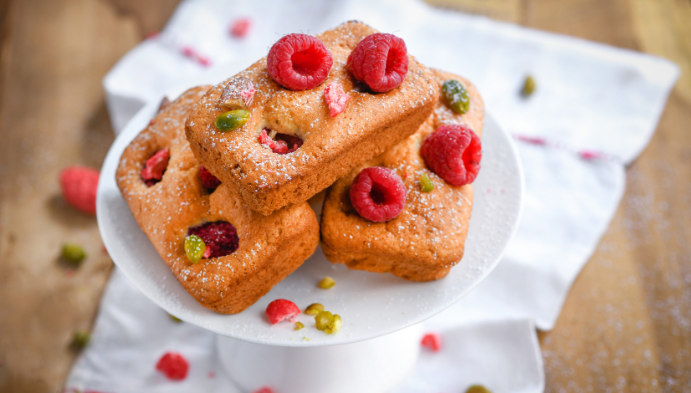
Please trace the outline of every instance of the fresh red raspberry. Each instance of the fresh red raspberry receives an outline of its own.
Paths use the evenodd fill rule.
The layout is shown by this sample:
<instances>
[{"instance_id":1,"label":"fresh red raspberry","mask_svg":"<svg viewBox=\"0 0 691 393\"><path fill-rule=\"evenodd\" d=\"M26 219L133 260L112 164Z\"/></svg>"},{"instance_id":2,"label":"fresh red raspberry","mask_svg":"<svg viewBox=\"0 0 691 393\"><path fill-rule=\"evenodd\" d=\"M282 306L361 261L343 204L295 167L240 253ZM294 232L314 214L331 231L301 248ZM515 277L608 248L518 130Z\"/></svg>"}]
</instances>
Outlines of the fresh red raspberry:
<instances>
[{"instance_id":1,"label":"fresh red raspberry","mask_svg":"<svg viewBox=\"0 0 691 393\"><path fill-rule=\"evenodd\" d=\"M145 165L141 172L141 176L146 185L150 187L160 181L167 167L170 158L169 149L163 149L158 151L146 161Z\"/></svg>"},{"instance_id":2,"label":"fresh red raspberry","mask_svg":"<svg viewBox=\"0 0 691 393\"><path fill-rule=\"evenodd\" d=\"M328 84L324 90L324 99L328 106L330 116L334 117L343 112L346 104L350 97L344 92L341 83L333 82Z\"/></svg>"},{"instance_id":3,"label":"fresh red raspberry","mask_svg":"<svg viewBox=\"0 0 691 393\"><path fill-rule=\"evenodd\" d=\"M287 320L292 321L295 317L301 313L301 311L296 304L288 300L284 299L276 299L270 303L267 307L265 312L267 317L269 321L272 325L282 321Z\"/></svg>"},{"instance_id":4,"label":"fresh red raspberry","mask_svg":"<svg viewBox=\"0 0 691 393\"><path fill-rule=\"evenodd\" d=\"M249 32L252 25L252 20L248 17L243 17L235 20L233 22L230 29L230 32L234 37L241 38L245 37Z\"/></svg>"},{"instance_id":5,"label":"fresh red raspberry","mask_svg":"<svg viewBox=\"0 0 691 393\"><path fill-rule=\"evenodd\" d=\"M259 389L254 391L253 393L274 393L274 391L269 387L263 387Z\"/></svg>"},{"instance_id":6,"label":"fresh red raspberry","mask_svg":"<svg viewBox=\"0 0 691 393\"><path fill-rule=\"evenodd\" d=\"M99 178L99 172L93 169L79 166L72 166L64 169L60 174L59 179L63 197L68 204L85 213L94 215L96 212L96 197Z\"/></svg>"},{"instance_id":7,"label":"fresh red raspberry","mask_svg":"<svg viewBox=\"0 0 691 393\"><path fill-rule=\"evenodd\" d=\"M373 92L386 92L396 87L402 83L408 71L408 60L406 44L403 40L391 34L383 33L376 33L363 38L348 57L347 66L355 78L367 84Z\"/></svg>"},{"instance_id":8,"label":"fresh red raspberry","mask_svg":"<svg viewBox=\"0 0 691 393\"><path fill-rule=\"evenodd\" d=\"M276 140L273 140L267 133L268 128L264 128L258 138L260 143L270 149L275 153L280 154L287 154L295 151L302 146L303 142L300 138L284 134L276 134Z\"/></svg>"},{"instance_id":9,"label":"fresh red raspberry","mask_svg":"<svg viewBox=\"0 0 691 393\"><path fill-rule=\"evenodd\" d=\"M480 138L468 127L455 124L445 124L438 127L436 131L426 138L421 147L421 153L428 167L434 172L450 184L456 186L461 186L472 183L476 178L480 169L480 163L482 155Z\"/></svg>"},{"instance_id":10,"label":"fresh red raspberry","mask_svg":"<svg viewBox=\"0 0 691 393\"><path fill-rule=\"evenodd\" d=\"M205 167L201 166L199 173L199 177L201 180L204 187L211 190L215 190L221 183L219 179L209 172Z\"/></svg>"},{"instance_id":11,"label":"fresh red raspberry","mask_svg":"<svg viewBox=\"0 0 691 393\"><path fill-rule=\"evenodd\" d=\"M326 79L333 64L333 60L329 51L319 39L313 36L302 34L290 34L277 41L270 50L267 57L267 67L270 75L277 83L291 90L304 90L311 89L319 85Z\"/></svg>"},{"instance_id":12,"label":"fresh red raspberry","mask_svg":"<svg viewBox=\"0 0 691 393\"><path fill-rule=\"evenodd\" d=\"M428 333L423 336L421 343L422 346L428 348L434 352L437 352L441 350L441 336L437 333Z\"/></svg>"},{"instance_id":13,"label":"fresh red raspberry","mask_svg":"<svg viewBox=\"0 0 691 393\"><path fill-rule=\"evenodd\" d=\"M184 380L188 374L189 366L188 362L184 356L175 352L168 352L159 359L156 365L156 369L164 374L168 379L178 381Z\"/></svg>"},{"instance_id":14,"label":"fresh red raspberry","mask_svg":"<svg viewBox=\"0 0 691 393\"><path fill-rule=\"evenodd\" d=\"M212 258L225 256L231 254L237 250L239 246L239 238L235 227L230 223L226 221L218 221L214 222L209 222L193 227L188 228L187 236L192 235L197 235L203 240L207 248L203 257L208 258Z\"/></svg>"},{"instance_id":15,"label":"fresh red raspberry","mask_svg":"<svg viewBox=\"0 0 691 393\"><path fill-rule=\"evenodd\" d=\"M402 180L393 170L382 167L370 167L362 170L354 179L349 192L350 199L352 204L358 213L365 219L375 222L385 222L394 218L402 211L406 201L406 188Z\"/></svg>"}]
</instances>

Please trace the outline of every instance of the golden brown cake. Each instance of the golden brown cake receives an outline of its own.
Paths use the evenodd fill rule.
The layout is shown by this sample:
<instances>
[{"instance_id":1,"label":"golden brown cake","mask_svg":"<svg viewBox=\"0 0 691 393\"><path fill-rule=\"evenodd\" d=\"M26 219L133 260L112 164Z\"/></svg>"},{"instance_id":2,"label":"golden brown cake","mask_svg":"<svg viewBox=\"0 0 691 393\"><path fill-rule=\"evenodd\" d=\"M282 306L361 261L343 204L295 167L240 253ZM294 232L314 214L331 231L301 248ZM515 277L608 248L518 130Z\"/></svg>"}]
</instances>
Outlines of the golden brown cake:
<instances>
[{"instance_id":1,"label":"golden brown cake","mask_svg":"<svg viewBox=\"0 0 691 393\"><path fill-rule=\"evenodd\" d=\"M458 115L451 111L441 98L434 112L415 134L379 156L356 167L327 190L322 212L321 225L321 244L326 257L333 263L342 263L353 269L375 272L390 272L407 280L420 281L436 280L445 277L453 266L459 262L463 256L473 199L473 189L471 185L456 187L449 184L427 168L420 152L421 142L441 124L454 123L467 125L481 137L484 112L483 102L475 86L461 77L441 71L432 70L439 86L435 90L441 95L440 85L447 79L456 79L464 85L470 98L470 108L466 114ZM354 178L363 168L381 166L395 170L407 188L406 204L401 213L389 222L375 223L362 218L354 209L349 199L349 190ZM433 192L423 193L420 187L421 174L427 174L434 184Z\"/></svg>"},{"instance_id":2,"label":"golden brown cake","mask_svg":"<svg viewBox=\"0 0 691 393\"><path fill-rule=\"evenodd\" d=\"M162 258L169 266L183 287L204 306L219 313L237 313L247 308L298 267L316 250L319 238L318 222L314 213L307 203L299 203L266 216L256 213L245 204L231 185L223 182L213 191L204 187L199 177L200 165L194 156L184 135L184 121L192 108L210 87L198 87L187 91L174 102L160 111L149 126L134 139L122 155L116 175L117 183L135 218ZM188 229L204 222L227 221L236 228L240 247L230 255L214 258L206 258L193 265L186 255L184 245ZM170 159L160 181L150 186L143 181L141 173L146 161L161 149L169 149Z\"/></svg>"},{"instance_id":3,"label":"golden brown cake","mask_svg":"<svg viewBox=\"0 0 691 393\"><path fill-rule=\"evenodd\" d=\"M266 215L284 206L305 201L330 185L356 165L377 155L413 134L431 113L438 100L437 85L430 71L409 55L409 70L401 85L385 93L367 93L346 69L347 57L360 40L377 31L359 22L348 22L318 36L330 51L333 58L333 66L325 82L311 90L293 91L284 88L275 82L268 73L265 57L234 77L214 87L200 100L187 120L186 134L195 155L200 162L223 181L239 191L244 202L252 209ZM243 127L233 131L221 132L214 126L215 118L229 109L218 103L226 84L237 82L240 77L249 78L257 91L249 108L251 118ZM303 142L301 147L289 154L277 154L263 146L258 140L260 133L266 128L281 134L300 138ZM332 82L339 82L350 97L342 114L332 118L324 99L324 88Z\"/></svg>"}]
</instances>

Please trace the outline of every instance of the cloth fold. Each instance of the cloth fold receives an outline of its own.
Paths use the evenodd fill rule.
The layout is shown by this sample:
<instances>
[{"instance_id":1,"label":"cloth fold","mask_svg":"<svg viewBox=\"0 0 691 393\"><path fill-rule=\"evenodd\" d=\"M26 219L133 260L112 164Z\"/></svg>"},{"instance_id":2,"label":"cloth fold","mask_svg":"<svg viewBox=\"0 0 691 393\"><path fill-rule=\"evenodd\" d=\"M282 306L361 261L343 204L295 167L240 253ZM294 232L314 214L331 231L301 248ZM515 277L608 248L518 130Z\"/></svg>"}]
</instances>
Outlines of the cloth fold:
<instances>
[{"instance_id":1,"label":"cloth fold","mask_svg":"<svg viewBox=\"0 0 691 393\"><path fill-rule=\"evenodd\" d=\"M591 255L616 210L625 188L624 166L636 158L650 140L679 71L673 63L657 57L468 15L435 9L415 0L346 0L335 2L324 0L184 0L162 32L134 48L108 73L103 82L114 130L118 133L141 106L170 88L212 66L234 61L250 63L267 54L269 46L284 34L294 32L317 33L351 19L360 19L381 31L394 33L404 39L410 52L425 64L465 76L477 85L488 108L506 130L514 134L525 173L526 186L525 205L520 225L499 266L471 293L455 305L424 323L425 329L441 332L446 344L441 354L422 354L416 371L398 392L461 391L471 383L483 383L497 392L541 392L545 382L535 328L552 329L573 281ZM213 334L188 324L176 324L132 286L116 268L102 301L91 346L80 356L68 380L67 387L117 392L233 391L216 360ZM166 381L153 369L157 357L170 348L186 354L193 366L189 378L177 384ZM248 16L255 22L248 36L241 39L227 34L231 21ZM527 99L517 94L525 77L530 74L537 80L536 92Z\"/></svg>"}]
</instances>

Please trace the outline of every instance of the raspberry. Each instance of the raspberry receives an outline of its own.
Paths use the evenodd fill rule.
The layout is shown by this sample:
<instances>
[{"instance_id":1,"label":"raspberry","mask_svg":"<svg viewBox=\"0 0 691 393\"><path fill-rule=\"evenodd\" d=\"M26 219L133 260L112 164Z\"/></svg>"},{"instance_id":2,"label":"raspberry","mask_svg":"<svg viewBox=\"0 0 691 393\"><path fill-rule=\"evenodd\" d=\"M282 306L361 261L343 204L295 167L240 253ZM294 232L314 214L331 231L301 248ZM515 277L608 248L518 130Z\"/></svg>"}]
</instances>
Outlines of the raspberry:
<instances>
[{"instance_id":1,"label":"raspberry","mask_svg":"<svg viewBox=\"0 0 691 393\"><path fill-rule=\"evenodd\" d=\"M382 167L371 167L362 170L355 178L350 189L349 194L351 202L357 212L365 219L375 222L386 222L396 217L402 210L406 201L406 188L401 179L393 170Z\"/></svg>"},{"instance_id":2,"label":"raspberry","mask_svg":"<svg viewBox=\"0 0 691 393\"><path fill-rule=\"evenodd\" d=\"M239 238L235 227L230 223L226 221L218 221L214 222L209 222L193 227L188 228L187 236L196 235L202 239L206 246L206 251L203 258L212 258L225 256L231 254L237 250L239 246Z\"/></svg>"},{"instance_id":3,"label":"raspberry","mask_svg":"<svg viewBox=\"0 0 691 393\"><path fill-rule=\"evenodd\" d=\"M169 161L170 155L168 149L163 149L158 151L146 161L145 165L141 172L141 176L146 185L150 187L157 183L161 180Z\"/></svg>"},{"instance_id":4,"label":"raspberry","mask_svg":"<svg viewBox=\"0 0 691 393\"><path fill-rule=\"evenodd\" d=\"M231 35L238 38L242 38L246 36L249 32L252 25L252 20L248 17L242 17L234 20L231 26L230 31Z\"/></svg>"},{"instance_id":5,"label":"raspberry","mask_svg":"<svg viewBox=\"0 0 691 393\"><path fill-rule=\"evenodd\" d=\"M329 51L318 38L303 34L290 34L277 41L271 48L267 57L267 67L270 75L277 83L289 89L296 90L304 90L311 89L319 85L326 79L333 64L333 60Z\"/></svg>"},{"instance_id":6,"label":"raspberry","mask_svg":"<svg viewBox=\"0 0 691 393\"><path fill-rule=\"evenodd\" d=\"M96 212L96 197L99 178L99 172L93 169L79 166L65 168L60 174L59 179L63 197L68 204L85 213L94 215Z\"/></svg>"},{"instance_id":7,"label":"raspberry","mask_svg":"<svg viewBox=\"0 0 691 393\"><path fill-rule=\"evenodd\" d=\"M185 357L178 353L174 352L168 352L159 359L156 365L156 369L166 375L167 378L171 380L180 381L185 379L188 373L189 365Z\"/></svg>"},{"instance_id":8,"label":"raspberry","mask_svg":"<svg viewBox=\"0 0 691 393\"><path fill-rule=\"evenodd\" d=\"M421 154L430 169L450 184L456 186L461 186L472 183L477 176L480 169L480 163L482 156L480 139L471 129L462 125L446 124L437 128L435 132L426 138L421 147Z\"/></svg>"},{"instance_id":9,"label":"raspberry","mask_svg":"<svg viewBox=\"0 0 691 393\"><path fill-rule=\"evenodd\" d=\"M428 333L423 336L421 343L422 346L430 349L434 352L438 352L441 348L441 336L437 333Z\"/></svg>"},{"instance_id":10,"label":"raspberry","mask_svg":"<svg viewBox=\"0 0 691 393\"><path fill-rule=\"evenodd\" d=\"M301 313L300 309L298 308L296 304L288 300L284 299L276 299L270 303L267 307L265 312L267 317L272 325L282 321L287 320L291 321L295 319L295 317Z\"/></svg>"},{"instance_id":11,"label":"raspberry","mask_svg":"<svg viewBox=\"0 0 691 393\"><path fill-rule=\"evenodd\" d=\"M355 78L367 84L373 92L386 92L400 85L406 76L408 68L407 48L403 40L391 34L381 33L376 33L363 38L348 57L347 66Z\"/></svg>"},{"instance_id":12,"label":"raspberry","mask_svg":"<svg viewBox=\"0 0 691 393\"><path fill-rule=\"evenodd\" d=\"M300 138L284 134L275 134L276 140L272 139L267 133L268 128L264 128L258 138L260 143L270 149L275 153L280 154L287 154L295 151L302 146L303 142Z\"/></svg>"},{"instance_id":13,"label":"raspberry","mask_svg":"<svg viewBox=\"0 0 691 393\"><path fill-rule=\"evenodd\" d=\"M334 117L343 112L346 104L350 97L344 92L341 83L333 82L328 84L324 90L324 98L328 106L331 117Z\"/></svg>"},{"instance_id":14,"label":"raspberry","mask_svg":"<svg viewBox=\"0 0 691 393\"><path fill-rule=\"evenodd\" d=\"M211 190L215 190L221 183L219 179L209 172L205 167L201 166L199 173L199 177L201 180L204 187Z\"/></svg>"}]
</instances>

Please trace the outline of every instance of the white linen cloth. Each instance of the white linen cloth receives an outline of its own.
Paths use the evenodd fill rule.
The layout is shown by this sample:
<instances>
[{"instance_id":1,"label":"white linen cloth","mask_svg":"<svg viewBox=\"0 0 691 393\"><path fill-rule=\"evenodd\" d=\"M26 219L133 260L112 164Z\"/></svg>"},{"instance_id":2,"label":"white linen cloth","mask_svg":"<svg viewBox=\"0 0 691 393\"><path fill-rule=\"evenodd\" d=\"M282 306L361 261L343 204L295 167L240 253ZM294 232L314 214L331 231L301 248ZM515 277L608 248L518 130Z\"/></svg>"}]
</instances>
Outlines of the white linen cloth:
<instances>
[{"instance_id":1,"label":"white linen cloth","mask_svg":"<svg viewBox=\"0 0 691 393\"><path fill-rule=\"evenodd\" d=\"M251 62L267 54L269 46L284 34L295 32L317 33L353 18L404 38L410 52L425 64L465 76L477 85L490 112L512 133L545 139L548 144L517 142L526 178L525 206L519 228L499 266L473 292L452 307L424 323L426 329L442 332L445 343L442 353L422 355L415 372L398 392L462 391L472 383L483 383L495 392L542 392L545 378L534 326L547 331L553 327L572 283L589 258L615 212L624 191L624 165L634 160L650 140L679 71L675 64L656 57L468 15L435 9L414 0L344 0L337 2L325 0L188 0L183 1L161 34L140 44L126 55L104 79L108 107L116 133L149 100L206 68L198 58L207 57L213 65L234 61ZM103 297L91 344L75 364L67 383L68 389L89 389L107 392L234 392L223 372L217 364L213 334L189 324L174 325L166 314L140 293L116 269ZM183 353L191 362L190 376L183 382L169 383L153 369L156 361L167 349ZM249 17L255 22L247 38L240 39L228 35L228 26L237 17ZM537 80L536 92L527 100L517 94L527 73ZM579 152L601 153L598 159L585 159Z\"/></svg>"}]
</instances>

